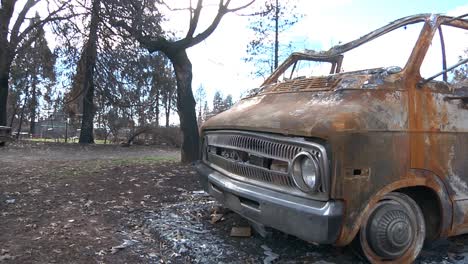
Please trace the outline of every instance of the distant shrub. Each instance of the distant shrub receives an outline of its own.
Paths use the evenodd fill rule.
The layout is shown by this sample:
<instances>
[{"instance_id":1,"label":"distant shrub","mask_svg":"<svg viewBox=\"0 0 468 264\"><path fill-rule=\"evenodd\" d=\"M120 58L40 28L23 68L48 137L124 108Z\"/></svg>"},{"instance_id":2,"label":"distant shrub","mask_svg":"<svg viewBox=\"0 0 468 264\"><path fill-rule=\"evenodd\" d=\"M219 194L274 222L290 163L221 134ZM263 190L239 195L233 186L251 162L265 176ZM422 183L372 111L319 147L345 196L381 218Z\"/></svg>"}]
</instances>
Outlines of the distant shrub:
<instances>
[{"instance_id":1,"label":"distant shrub","mask_svg":"<svg viewBox=\"0 0 468 264\"><path fill-rule=\"evenodd\" d=\"M161 127L157 128L149 128L138 134L133 141L133 144L144 145L158 145L167 146L180 147L182 143L182 135L179 127Z\"/></svg>"}]
</instances>

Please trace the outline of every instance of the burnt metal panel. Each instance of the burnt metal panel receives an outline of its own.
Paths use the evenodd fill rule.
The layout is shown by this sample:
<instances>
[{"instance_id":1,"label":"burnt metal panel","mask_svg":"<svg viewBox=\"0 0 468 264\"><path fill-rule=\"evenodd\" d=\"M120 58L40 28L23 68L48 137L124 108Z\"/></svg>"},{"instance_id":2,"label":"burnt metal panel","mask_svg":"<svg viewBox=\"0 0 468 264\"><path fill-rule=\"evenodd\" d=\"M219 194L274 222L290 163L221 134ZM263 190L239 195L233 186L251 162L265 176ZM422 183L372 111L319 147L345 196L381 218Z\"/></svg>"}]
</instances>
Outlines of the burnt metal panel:
<instances>
[{"instance_id":1,"label":"burnt metal panel","mask_svg":"<svg viewBox=\"0 0 468 264\"><path fill-rule=\"evenodd\" d=\"M346 209L340 236L336 244L345 245L352 241L369 211L385 194L406 187L423 186L438 194L441 213L440 237L468 232L468 86L463 85L454 86L445 82L429 81L425 83L418 72L436 29L443 23L468 30L468 21L439 15L417 15L398 20L357 40L321 53L305 54L327 60L403 25L426 21L405 68L398 72L389 73L383 69L375 69L350 73L337 73L331 76L292 80L276 84L281 68L267 80L256 95L242 100L230 110L210 119L202 128L204 133L220 130L253 131L265 135L269 133L293 137L316 138L324 140L331 146L330 181L330 198L342 200ZM291 59L284 64L291 64Z\"/></svg>"}]
</instances>

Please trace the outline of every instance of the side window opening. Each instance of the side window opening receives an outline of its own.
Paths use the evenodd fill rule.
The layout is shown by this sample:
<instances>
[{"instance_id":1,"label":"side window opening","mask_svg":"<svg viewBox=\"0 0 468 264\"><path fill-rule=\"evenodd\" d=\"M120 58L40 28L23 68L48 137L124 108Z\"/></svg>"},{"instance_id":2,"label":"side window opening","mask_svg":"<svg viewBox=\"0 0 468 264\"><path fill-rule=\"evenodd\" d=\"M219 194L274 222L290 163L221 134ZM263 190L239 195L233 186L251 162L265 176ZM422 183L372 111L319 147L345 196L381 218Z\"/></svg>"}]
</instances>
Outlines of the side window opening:
<instances>
[{"instance_id":1,"label":"side window opening","mask_svg":"<svg viewBox=\"0 0 468 264\"><path fill-rule=\"evenodd\" d=\"M446 25L441 25L435 33L430 47L425 57L420 69L420 73L423 78L427 79L457 64L468 57L468 30ZM454 84L467 83L467 64L464 63L449 71L434 78L435 81L442 81Z\"/></svg>"},{"instance_id":2,"label":"side window opening","mask_svg":"<svg viewBox=\"0 0 468 264\"><path fill-rule=\"evenodd\" d=\"M430 46L426 54L420 69L420 74L422 78L427 79L443 70L443 62L442 47L439 29L438 28L434 35ZM440 75L433 80L439 81L443 81L443 77L444 76Z\"/></svg>"}]
</instances>

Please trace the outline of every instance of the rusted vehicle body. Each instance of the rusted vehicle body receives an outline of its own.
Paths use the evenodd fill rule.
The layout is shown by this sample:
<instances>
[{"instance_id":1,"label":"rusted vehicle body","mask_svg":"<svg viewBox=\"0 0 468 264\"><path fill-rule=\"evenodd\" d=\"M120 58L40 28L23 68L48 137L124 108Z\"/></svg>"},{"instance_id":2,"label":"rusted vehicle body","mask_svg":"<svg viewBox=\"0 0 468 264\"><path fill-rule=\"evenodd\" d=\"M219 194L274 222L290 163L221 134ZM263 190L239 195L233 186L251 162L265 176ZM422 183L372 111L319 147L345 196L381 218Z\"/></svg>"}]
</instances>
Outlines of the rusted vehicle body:
<instances>
[{"instance_id":1,"label":"rusted vehicle body","mask_svg":"<svg viewBox=\"0 0 468 264\"><path fill-rule=\"evenodd\" d=\"M12 140L11 135L11 129L10 127L0 126L0 146L2 146L6 144L8 142Z\"/></svg>"},{"instance_id":2,"label":"rusted vehicle body","mask_svg":"<svg viewBox=\"0 0 468 264\"><path fill-rule=\"evenodd\" d=\"M459 53L455 61L448 61L448 54L452 54L448 41L453 30L467 37L468 21L463 17L423 14L400 19L347 44L336 46L327 51L294 53L257 89L230 109L208 120L201 129L202 160L196 165L206 191L236 212L248 219L260 232L266 225L311 242L341 246L347 245L354 239L359 240L366 257L373 263L410 263L418 256L424 241L468 232L468 84L466 80L466 60ZM393 32L410 35L415 38L401 67L387 67L346 71L345 64L348 52ZM292 76L300 61L309 61L328 64L327 73L317 76ZM440 48L435 54L442 64L436 65L429 60L429 50ZM436 71L428 77L422 77L422 70L426 62ZM455 43L462 43L462 50L467 49L468 41L459 38ZM409 31L413 25L418 25L417 31ZM382 57L389 50L380 50Z\"/></svg>"}]
</instances>

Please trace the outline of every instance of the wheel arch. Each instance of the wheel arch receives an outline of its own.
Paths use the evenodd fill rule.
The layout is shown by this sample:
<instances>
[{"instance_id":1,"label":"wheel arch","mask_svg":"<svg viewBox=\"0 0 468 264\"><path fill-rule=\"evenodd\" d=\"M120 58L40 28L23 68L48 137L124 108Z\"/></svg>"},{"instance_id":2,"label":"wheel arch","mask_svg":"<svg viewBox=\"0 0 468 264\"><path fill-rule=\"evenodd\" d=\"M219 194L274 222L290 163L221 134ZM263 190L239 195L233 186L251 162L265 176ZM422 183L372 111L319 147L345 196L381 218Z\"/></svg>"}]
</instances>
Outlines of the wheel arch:
<instances>
[{"instance_id":1,"label":"wheel arch","mask_svg":"<svg viewBox=\"0 0 468 264\"><path fill-rule=\"evenodd\" d=\"M421 191L427 191L431 193L432 197L438 199L438 204L440 220L435 237L447 237L450 232L452 223L453 211L452 203L446 187L443 181L437 175L430 171L421 169L411 169L406 177L387 185L376 192L366 201L366 205L356 218L353 224L348 227L344 225L341 232L340 236L335 244L339 246L345 246L352 242L358 233L363 220L367 217L373 207L387 194L391 192L403 192L411 197L421 206L418 202L419 197ZM421 208L424 214L425 213L423 208Z\"/></svg>"}]
</instances>

